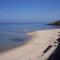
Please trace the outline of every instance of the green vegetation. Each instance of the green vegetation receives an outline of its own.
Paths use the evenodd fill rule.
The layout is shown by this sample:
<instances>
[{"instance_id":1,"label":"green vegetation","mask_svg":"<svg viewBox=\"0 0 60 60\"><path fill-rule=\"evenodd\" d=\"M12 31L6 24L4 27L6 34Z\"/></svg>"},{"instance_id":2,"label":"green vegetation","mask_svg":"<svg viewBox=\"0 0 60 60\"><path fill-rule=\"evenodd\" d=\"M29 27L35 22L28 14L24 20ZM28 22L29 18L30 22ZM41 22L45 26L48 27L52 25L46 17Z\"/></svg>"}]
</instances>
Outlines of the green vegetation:
<instances>
[{"instance_id":1,"label":"green vegetation","mask_svg":"<svg viewBox=\"0 0 60 60\"><path fill-rule=\"evenodd\" d=\"M60 26L60 20L47 24L48 25Z\"/></svg>"}]
</instances>

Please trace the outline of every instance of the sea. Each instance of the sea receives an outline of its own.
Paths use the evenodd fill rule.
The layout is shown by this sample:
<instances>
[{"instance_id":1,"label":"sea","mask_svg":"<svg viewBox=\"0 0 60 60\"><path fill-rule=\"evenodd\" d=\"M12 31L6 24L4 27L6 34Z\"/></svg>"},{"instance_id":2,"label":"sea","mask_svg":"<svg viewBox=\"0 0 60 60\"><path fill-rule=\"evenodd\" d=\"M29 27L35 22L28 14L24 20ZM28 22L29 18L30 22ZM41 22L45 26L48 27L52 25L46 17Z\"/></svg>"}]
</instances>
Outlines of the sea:
<instances>
[{"instance_id":1,"label":"sea","mask_svg":"<svg viewBox=\"0 0 60 60\"><path fill-rule=\"evenodd\" d=\"M35 31L44 30L52 29L56 29L60 28L60 27L56 26L46 25L46 23L0 23L0 53L3 52L4 52L11 49L21 46L25 44L30 40L31 36L28 36L26 33Z\"/></svg>"}]
</instances>

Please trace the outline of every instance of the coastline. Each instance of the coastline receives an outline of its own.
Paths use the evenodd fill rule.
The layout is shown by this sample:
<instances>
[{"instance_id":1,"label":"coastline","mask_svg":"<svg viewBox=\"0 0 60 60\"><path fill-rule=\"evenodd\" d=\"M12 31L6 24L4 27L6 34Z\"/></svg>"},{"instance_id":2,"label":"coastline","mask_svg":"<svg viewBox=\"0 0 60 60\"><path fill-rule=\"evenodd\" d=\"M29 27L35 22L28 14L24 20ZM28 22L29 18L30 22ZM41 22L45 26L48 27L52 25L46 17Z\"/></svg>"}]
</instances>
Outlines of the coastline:
<instances>
[{"instance_id":1,"label":"coastline","mask_svg":"<svg viewBox=\"0 0 60 60\"><path fill-rule=\"evenodd\" d=\"M43 54L43 52L49 45L54 45L54 43L58 37L60 31L60 29L50 29L51 30L35 31L35 32L30 32L26 34L32 36L31 40L29 42L22 46L15 48L9 51L7 51L1 54L0 54L0 60L38 60L40 59L43 60L43 59L48 59L46 58L46 55ZM53 51L50 51L51 54ZM41 55L43 54L44 56ZM44 58L42 59L43 56ZM54 50L54 49L53 49ZM42 57L41 56L42 56Z\"/></svg>"}]
</instances>

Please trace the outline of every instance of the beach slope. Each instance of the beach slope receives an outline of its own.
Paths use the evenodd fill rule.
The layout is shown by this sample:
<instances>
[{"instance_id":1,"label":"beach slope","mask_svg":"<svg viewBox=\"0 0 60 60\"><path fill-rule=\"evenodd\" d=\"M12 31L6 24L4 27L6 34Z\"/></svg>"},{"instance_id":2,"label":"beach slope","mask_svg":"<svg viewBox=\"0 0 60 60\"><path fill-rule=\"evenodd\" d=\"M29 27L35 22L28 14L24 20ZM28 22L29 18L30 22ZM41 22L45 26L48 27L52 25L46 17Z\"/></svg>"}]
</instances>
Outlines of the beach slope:
<instances>
[{"instance_id":1,"label":"beach slope","mask_svg":"<svg viewBox=\"0 0 60 60\"><path fill-rule=\"evenodd\" d=\"M32 36L31 40L27 43L24 45L13 49L9 51L7 51L3 53L0 54L0 60L47 60L47 59L52 53L56 48L58 44L57 44L53 42L58 42L56 40L59 36L58 37L60 30L60 29L53 29L49 30L45 30L32 32L30 32L26 34Z\"/></svg>"}]
</instances>

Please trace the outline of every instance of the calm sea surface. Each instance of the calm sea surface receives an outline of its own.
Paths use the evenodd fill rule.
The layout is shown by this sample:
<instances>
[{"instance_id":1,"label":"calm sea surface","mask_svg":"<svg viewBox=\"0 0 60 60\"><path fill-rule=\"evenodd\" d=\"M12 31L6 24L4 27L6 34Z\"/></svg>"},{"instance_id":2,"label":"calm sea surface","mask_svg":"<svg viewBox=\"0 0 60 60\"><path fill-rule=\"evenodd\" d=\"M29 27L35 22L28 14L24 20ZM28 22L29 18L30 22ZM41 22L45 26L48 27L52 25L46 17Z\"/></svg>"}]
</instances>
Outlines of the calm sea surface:
<instances>
[{"instance_id":1,"label":"calm sea surface","mask_svg":"<svg viewBox=\"0 0 60 60\"><path fill-rule=\"evenodd\" d=\"M41 30L52 29L59 28L59 27L47 25L38 23L26 23L16 24L12 24L8 23L10 24L0 24L0 52L4 51L13 47L19 46L23 44L24 44L29 40L30 36L27 36L26 33L28 32Z\"/></svg>"}]
</instances>

